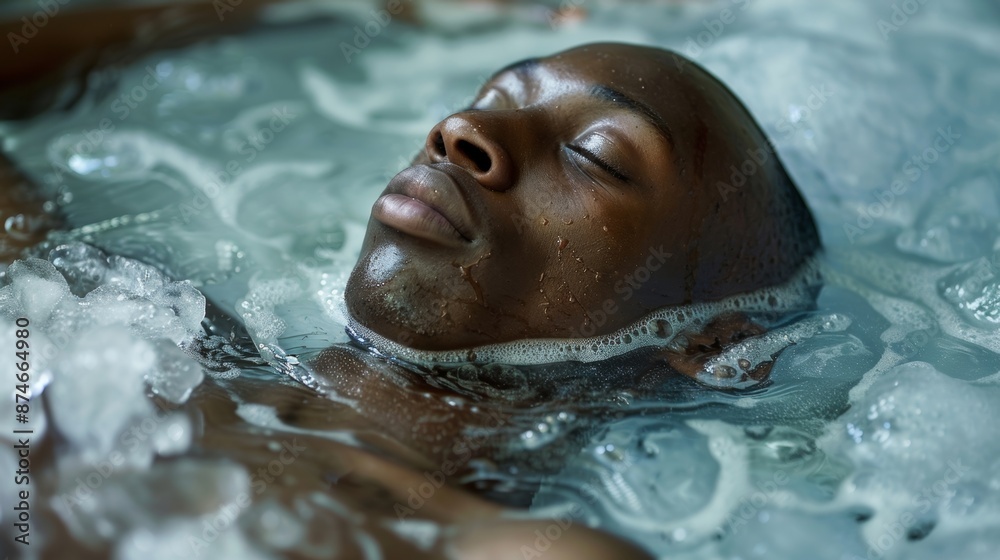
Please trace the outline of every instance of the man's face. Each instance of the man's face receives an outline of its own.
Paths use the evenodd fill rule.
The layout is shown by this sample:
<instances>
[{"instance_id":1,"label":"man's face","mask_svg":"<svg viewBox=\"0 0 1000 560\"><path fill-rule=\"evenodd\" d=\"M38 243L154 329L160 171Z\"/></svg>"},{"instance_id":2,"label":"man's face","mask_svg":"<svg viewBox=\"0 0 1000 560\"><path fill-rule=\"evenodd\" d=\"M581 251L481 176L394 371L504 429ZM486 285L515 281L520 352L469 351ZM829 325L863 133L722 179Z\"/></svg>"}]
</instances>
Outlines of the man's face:
<instances>
[{"instance_id":1,"label":"man's face","mask_svg":"<svg viewBox=\"0 0 1000 560\"><path fill-rule=\"evenodd\" d=\"M656 308L691 300L692 250L711 202L699 193L717 177L713 160L738 158L730 147L749 143L757 127L733 127L723 95L710 77L662 50L622 45L592 45L506 67L485 84L471 108L447 117L429 132L424 148L411 166L394 177L374 205L361 257L348 283L347 303L353 316L373 331L410 347L431 350L462 348L526 338L574 338L612 332Z\"/></svg>"}]
</instances>

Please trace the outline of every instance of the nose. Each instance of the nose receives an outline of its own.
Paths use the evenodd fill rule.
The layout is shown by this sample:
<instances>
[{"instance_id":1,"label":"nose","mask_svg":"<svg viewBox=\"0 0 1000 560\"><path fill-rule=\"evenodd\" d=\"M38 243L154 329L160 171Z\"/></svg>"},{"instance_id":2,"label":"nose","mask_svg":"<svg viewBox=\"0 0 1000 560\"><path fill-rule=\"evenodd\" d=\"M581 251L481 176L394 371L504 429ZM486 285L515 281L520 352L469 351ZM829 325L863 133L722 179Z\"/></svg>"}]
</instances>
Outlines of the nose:
<instances>
[{"instance_id":1,"label":"nose","mask_svg":"<svg viewBox=\"0 0 1000 560\"><path fill-rule=\"evenodd\" d=\"M496 123L462 113L457 113L442 121L432 129L427 139L425 149L432 162L448 162L461 166L468 172L483 186L493 191L505 191L513 186L515 179L515 169L510 155L503 147L497 137Z\"/></svg>"}]
</instances>

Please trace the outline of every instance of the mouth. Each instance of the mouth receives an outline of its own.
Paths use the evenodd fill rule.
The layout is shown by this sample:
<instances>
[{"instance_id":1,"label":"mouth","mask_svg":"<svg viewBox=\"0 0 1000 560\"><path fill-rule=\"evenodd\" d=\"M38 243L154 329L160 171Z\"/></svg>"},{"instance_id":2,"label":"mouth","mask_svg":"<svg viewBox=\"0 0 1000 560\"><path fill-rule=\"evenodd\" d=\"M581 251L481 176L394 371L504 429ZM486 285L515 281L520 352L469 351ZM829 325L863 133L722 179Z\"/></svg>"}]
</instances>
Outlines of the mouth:
<instances>
[{"instance_id":1,"label":"mouth","mask_svg":"<svg viewBox=\"0 0 1000 560\"><path fill-rule=\"evenodd\" d=\"M472 221L467 203L458 182L464 178L453 176L465 172L455 165L433 166L420 164L403 170L390 181L384 193L375 203L372 209L372 217L385 225L402 233L436 243L452 246L466 246L475 239L475 233L471 228ZM470 175L469 180L474 181Z\"/></svg>"}]
</instances>

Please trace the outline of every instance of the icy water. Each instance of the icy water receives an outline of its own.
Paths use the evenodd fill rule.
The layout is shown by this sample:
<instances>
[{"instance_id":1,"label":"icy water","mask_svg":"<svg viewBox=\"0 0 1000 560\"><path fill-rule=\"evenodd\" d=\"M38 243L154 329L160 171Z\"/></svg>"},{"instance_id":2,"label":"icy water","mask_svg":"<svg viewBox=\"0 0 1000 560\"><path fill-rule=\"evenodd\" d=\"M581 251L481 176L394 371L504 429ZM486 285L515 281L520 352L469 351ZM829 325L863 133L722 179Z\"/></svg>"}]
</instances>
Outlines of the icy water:
<instances>
[{"instance_id":1,"label":"icy water","mask_svg":"<svg viewBox=\"0 0 1000 560\"><path fill-rule=\"evenodd\" d=\"M618 362L572 366L463 368L420 371L387 391L428 402L428 414L412 417L412 439L443 410L472 419L438 447L464 442L464 462L451 481L544 517L566 517L623 534L664 558L716 559L994 559L1000 547L1000 445L994 424L1000 415L1000 101L1000 9L993 2L722 0L656 7L577 1L553 19L542 9L440 11L433 27L417 29L393 20L347 61L342 48L371 17L364 8L346 10L352 20L294 24L301 11L274 10L275 30L151 56L116 78L95 77L92 93L73 111L0 126L9 152L44 188L72 225L6 271L0 294L0 340L13 349L19 316L30 318L32 344L33 546L9 554L133 558L377 557L384 534L425 550L436 529L406 517L368 515L322 490L299 491L288 473L265 485L253 465L272 466L296 435L367 448L377 438L365 421L365 399L329 391L323 399L306 399L325 384L303 365L329 344L346 341L342 291L358 253L371 203L439 119L463 107L490 73L512 61L600 39L674 47L712 70L742 98L769 134L819 221L826 249L820 263L825 281L816 310L786 318L778 333L790 342L765 385L726 392L681 380L632 387L617 381ZM6 477L0 485L4 546L11 547L16 486ZM225 401L238 421L225 424L194 404ZM2 400L0 438L11 438L14 401ZM0 448L3 473L16 470L12 440ZM324 430L332 410L352 420ZM509 420L498 425L488 412L506 407ZM285 405L295 399L310 403L293 416ZM220 519L222 530L206 535L205 522ZM2 379L14 378L13 362L6 361Z\"/></svg>"}]
</instances>

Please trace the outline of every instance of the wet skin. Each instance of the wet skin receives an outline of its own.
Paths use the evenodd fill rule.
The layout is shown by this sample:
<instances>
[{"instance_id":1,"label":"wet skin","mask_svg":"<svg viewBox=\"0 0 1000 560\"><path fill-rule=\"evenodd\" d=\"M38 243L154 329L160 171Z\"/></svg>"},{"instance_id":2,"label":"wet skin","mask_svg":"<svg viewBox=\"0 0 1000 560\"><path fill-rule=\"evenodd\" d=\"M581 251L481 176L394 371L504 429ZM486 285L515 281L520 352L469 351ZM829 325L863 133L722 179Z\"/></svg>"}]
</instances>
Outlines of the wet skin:
<instances>
[{"instance_id":1,"label":"wet skin","mask_svg":"<svg viewBox=\"0 0 1000 560\"><path fill-rule=\"evenodd\" d=\"M742 104L714 77L677 55L654 48L615 44L581 46L547 58L524 61L498 72L483 88L471 107L446 118L431 130L413 165L394 177L373 207L362 254L348 284L347 307L358 321L391 340L420 349L453 349L528 338L576 338L612 332L663 306L714 300L782 282L820 245L810 213L774 153L740 188L724 187L753 150L767 147L766 139Z\"/></svg>"}]
</instances>

